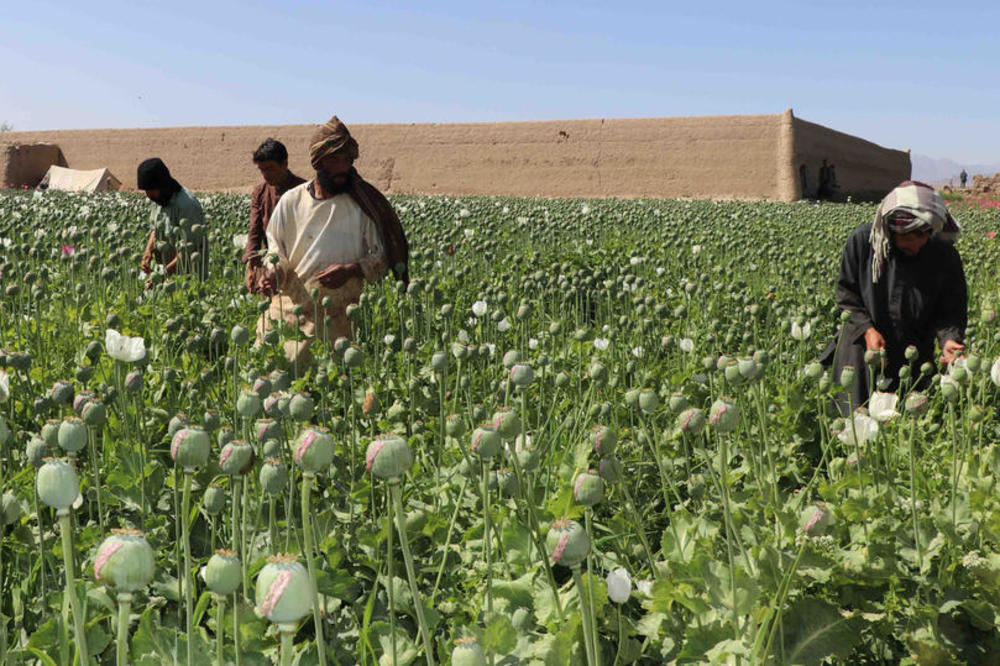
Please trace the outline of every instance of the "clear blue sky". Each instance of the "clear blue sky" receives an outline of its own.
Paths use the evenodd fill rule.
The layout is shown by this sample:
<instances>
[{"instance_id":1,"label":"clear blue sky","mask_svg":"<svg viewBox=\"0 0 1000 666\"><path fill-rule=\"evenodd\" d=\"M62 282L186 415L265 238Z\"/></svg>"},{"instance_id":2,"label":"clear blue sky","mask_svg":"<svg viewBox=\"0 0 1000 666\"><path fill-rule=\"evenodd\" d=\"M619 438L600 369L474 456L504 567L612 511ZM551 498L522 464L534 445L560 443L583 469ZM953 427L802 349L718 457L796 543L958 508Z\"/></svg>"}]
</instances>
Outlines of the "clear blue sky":
<instances>
[{"instance_id":1,"label":"clear blue sky","mask_svg":"<svg viewBox=\"0 0 1000 666\"><path fill-rule=\"evenodd\" d=\"M999 7L993 0L960 5L979 9L956 10L944 2L801 1L575 2L377 2L145 1L96 3L39 0L3 4L0 46L0 119L23 129L315 123L336 112L345 122L481 121L761 113L776 113L792 106L797 116L895 148L967 162L1000 162Z\"/></svg>"}]
</instances>

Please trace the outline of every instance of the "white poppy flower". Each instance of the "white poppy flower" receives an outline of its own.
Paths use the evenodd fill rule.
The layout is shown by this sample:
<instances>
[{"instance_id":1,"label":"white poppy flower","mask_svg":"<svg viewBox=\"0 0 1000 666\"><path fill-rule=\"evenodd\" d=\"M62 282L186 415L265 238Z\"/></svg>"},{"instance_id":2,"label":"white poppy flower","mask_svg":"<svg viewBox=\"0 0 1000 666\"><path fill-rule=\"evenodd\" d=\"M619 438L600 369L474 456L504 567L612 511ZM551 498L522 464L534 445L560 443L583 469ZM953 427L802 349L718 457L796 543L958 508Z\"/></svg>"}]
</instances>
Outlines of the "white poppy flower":
<instances>
[{"instance_id":1,"label":"white poppy flower","mask_svg":"<svg viewBox=\"0 0 1000 666\"><path fill-rule=\"evenodd\" d=\"M488 307L486 302L482 300L474 302L471 308L473 313L477 317L481 317L487 313Z\"/></svg>"},{"instance_id":2,"label":"white poppy flower","mask_svg":"<svg viewBox=\"0 0 1000 666\"><path fill-rule=\"evenodd\" d=\"M644 357L645 351L642 346L637 346L632 348L631 352L634 357L640 359Z\"/></svg>"},{"instance_id":3,"label":"white poppy flower","mask_svg":"<svg viewBox=\"0 0 1000 666\"><path fill-rule=\"evenodd\" d=\"M590 206L585 204L581 206L581 212L583 215L587 215L590 211Z\"/></svg>"},{"instance_id":4,"label":"white poppy flower","mask_svg":"<svg viewBox=\"0 0 1000 666\"><path fill-rule=\"evenodd\" d=\"M594 347L598 350L602 351L607 349L610 343L609 338L595 338L593 342Z\"/></svg>"},{"instance_id":5,"label":"white poppy flower","mask_svg":"<svg viewBox=\"0 0 1000 666\"><path fill-rule=\"evenodd\" d=\"M10 394L9 381L9 376L2 370L0 370L0 402L3 402L9 399Z\"/></svg>"},{"instance_id":6,"label":"white poppy flower","mask_svg":"<svg viewBox=\"0 0 1000 666\"><path fill-rule=\"evenodd\" d=\"M692 253L692 254L697 255L702 250L701 245L693 245L691 249Z\"/></svg>"},{"instance_id":7,"label":"white poppy flower","mask_svg":"<svg viewBox=\"0 0 1000 666\"><path fill-rule=\"evenodd\" d=\"M529 338L528 343L528 347L532 350L536 350L538 347L539 342L537 338Z\"/></svg>"},{"instance_id":8,"label":"white poppy flower","mask_svg":"<svg viewBox=\"0 0 1000 666\"><path fill-rule=\"evenodd\" d=\"M635 582L637 591L647 597L651 597L653 581L647 579L645 580L638 580Z\"/></svg>"},{"instance_id":9,"label":"white poppy flower","mask_svg":"<svg viewBox=\"0 0 1000 666\"><path fill-rule=\"evenodd\" d=\"M237 234L233 236L233 244L235 248L241 249L245 249L248 239L248 234Z\"/></svg>"},{"instance_id":10,"label":"white poppy flower","mask_svg":"<svg viewBox=\"0 0 1000 666\"><path fill-rule=\"evenodd\" d=\"M872 395L869 401L869 412L872 418L879 422L886 422L894 418L900 414L895 410L898 402L898 397L896 393L875 391Z\"/></svg>"},{"instance_id":11,"label":"white poppy flower","mask_svg":"<svg viewBox=\"0 0 1000 666\"><path fill-rule=\"evenodd\" d=\"M620 604L625 603L629 599L631 592L631 579L626 569L619 567L609 573L606 578L608 597L611 601Z\"/></svg>"},{"instance_id":12,"label":"white poppy flower","mask_svg":"<svg viewBox=\"0 0 1000 666\"><path fill-rule=\"evenodd\" d=\"M490 358L494 356L496 352L496 345L492 343L485 343L485 347L487 348Z\"/></svg>"},{"instance_id":13,"label":"white poppy flower","mask_svg":"<svg viewBox=\"0 0 1000 666\"><path fill-rule=\"evenodd\" d=\"M465 329L460 329L458 332L458 338L460 342L465 343L469 343L469 335Z\"/></svg>"},{"instance_id":14,"label":"white poppy flower","mask_svg":"<svg viewBox=\"0 0 1000 666\"><path fill-rule=\"evenodd\" d=\"M876 420L867 415L860 413L856 413L853 417L853 427L849 421L844 430L838 434L838 439L845 444L852 445L856 443L862 444L875 437L878 431L878 424ZM855 441L855 432L857 437Z\"/></svg>"},{"instance_id":15,"label":"white poppy flower","mask_svg":"<svg viewBox=\"0 0 1000 666\"><path fill-rule=\"evenodd\" d=\"M681 350L686 353L692 352L694 348L694 344L692 339L688 338L682 338L679 342L679 346Z\"/></svg>"},{"instance_id":16,"label":"white poppy flower","mask_svg":"<svg viewBox=\"0 0 1000 666\"><path fill-rule=\"evenodd\" d=\"M132 337L124 336L114 329L107 329L106 332L105 344L108 355L113 359L126 362L134 362L140 360L146 356L146 350L143 337Z\"/></svg>"},{"instance_id":17,"label":"white poppy flower","mask_svg":"<svg viewBox=\"0 0 1000 666\"><path fill-rule=\"evenodd\" d=\"M808 339L811 335L811 324L807 321L804 325L800 325L798 321L793 321L791 325L791 337L798 341L803 341Z\"/></svg>"},{"instance_id":18,"label":"white poppy flower","mask_svg":"<svg viewBox=\"0 0 1000 666\"><path fill-rule=\"evenodd\" d=\"M393 334L386 334L383 339L383 341L386 346L391 346L395 342L396 336Z\"/></svg>"},{"instance_id":19,"label":"white poppy flower","mask_svg":"<svg viewBox=\"0 0 1000 666\"><path fill-rule=\"evenodd\" d=\"M513 326L505 316L499 323L498 321L497 327L500 332L506 332Z\"/></svg>"},{"instance_id":20,"label":"white poppy flower","mask_svg":"<svg viewBox=\"0 0 1000 666\"><path fill-rule=\"evenodd\" d=\"M468 238L472 238L475 234L475 230L471 228L465 228L463 231L464 235Z\"/></svg>"},{"instance_id":21,"label":"white poppy flower","mask_svg":"<svg viewBox=\"0 0 1000 666\"><path fill-rule=\"evenodd\" d=\"M990 377L992 381L996 386L1000 387L1000 356L994 362L991 367L990 373Z\"/></svg>"}]
</instances>

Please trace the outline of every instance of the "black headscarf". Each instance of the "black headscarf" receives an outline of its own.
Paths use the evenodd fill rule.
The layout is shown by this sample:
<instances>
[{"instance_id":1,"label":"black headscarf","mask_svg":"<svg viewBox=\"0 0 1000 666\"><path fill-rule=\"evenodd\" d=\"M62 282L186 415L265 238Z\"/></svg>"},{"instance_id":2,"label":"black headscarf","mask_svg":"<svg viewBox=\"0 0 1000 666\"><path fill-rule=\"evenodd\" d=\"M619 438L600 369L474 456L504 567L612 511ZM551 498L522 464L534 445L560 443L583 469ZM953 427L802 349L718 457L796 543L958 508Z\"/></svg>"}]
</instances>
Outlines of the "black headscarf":
<instances>
[{"instance_id":1,"label":"black headscarf","mask_svg":"<svg viewBox=\"0 0 1000 666\"><path fill-rule=\"evenodd\" d=\"M160 158L154 157L143 161L137 168L137 188L141 190L158 190L161 196L167 200L181 190L181 185L171 176L167 167Z\"/></svg>"}]
</instances>

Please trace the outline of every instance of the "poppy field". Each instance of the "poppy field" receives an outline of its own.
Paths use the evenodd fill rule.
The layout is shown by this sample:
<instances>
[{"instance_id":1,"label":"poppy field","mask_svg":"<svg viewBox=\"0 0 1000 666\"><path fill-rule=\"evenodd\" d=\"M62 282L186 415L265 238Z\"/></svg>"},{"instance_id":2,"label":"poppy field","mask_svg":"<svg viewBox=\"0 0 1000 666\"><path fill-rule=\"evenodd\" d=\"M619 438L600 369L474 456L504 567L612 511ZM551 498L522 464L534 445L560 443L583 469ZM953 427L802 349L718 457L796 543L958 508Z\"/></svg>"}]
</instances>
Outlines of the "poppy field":
<instances>
[{"instance_id":1,"label":"poppy field","mask_svg":"<svg viewBox=\"0 0 1000 666\"><path fill-rule=\"evenodd\" d=\"M846 421L835 411L830 371L816 360L840 328L833 290L843 244L855 226L875 216L871 204L393 197L411 246L410 285L382 280L349 309L354 338L315 342L309 367L288 367L282 344L302 334L282 323L256 342L256 322L268 304L242 287L248 197L202 193L205 227L183 228L180 243L210 239L210 279L139 273L150 203L137 194L72 195L0 192L0 525L0 664L421 664L557 666L567 664L989 664L1000 654L1000 452L997 210L971 207L955 211L970 297L966 355L947 370L931 364L904 368L897 393L880 393ZM878 359L855 373L879 374Z\"/></svg>"}]
</instances>

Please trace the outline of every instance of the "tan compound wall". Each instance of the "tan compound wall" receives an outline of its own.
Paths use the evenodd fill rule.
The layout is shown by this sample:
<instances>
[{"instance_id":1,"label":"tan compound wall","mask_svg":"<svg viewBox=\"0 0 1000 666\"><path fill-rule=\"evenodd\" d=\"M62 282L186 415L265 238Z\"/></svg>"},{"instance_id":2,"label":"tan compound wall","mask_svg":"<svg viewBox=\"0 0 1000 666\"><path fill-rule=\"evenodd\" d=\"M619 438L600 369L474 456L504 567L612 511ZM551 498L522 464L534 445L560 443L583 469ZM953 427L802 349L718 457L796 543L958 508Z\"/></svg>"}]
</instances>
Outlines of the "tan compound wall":
<instances>
[{"instance_id":1,"label":"tan compound wall","mask_svg":"<svg viewBox=\"0 0 1000 666\"><path fill-rule=\"evenodd\" d=\"M574 197L672 197L792 200L799 197L795 155L798 122L789 110L782 114L640 119L606 119L496 123L362 124L345 120L360 144L359 172L386 193L426 193ZM60 145L71 168L84 169L107 167L129 187L135 187L135 168L145 157L161 156L179 181L190 189L247 191L260 180L249 156L265 137L276 137L288 146L292 170L309 178L307 148L313 125L282 126L196 127L119 130L68 130L11 133L11 138L22 141L51 141Z\"/></svg>"},{"instance_id":2,"label":"tan compound wall","mask_svg":"<svg viewBox=\"0 0 1000 666\"><path fill-rule=\"evenodd\" d=\"M818 184L819 170L824 159L835 166L836 178L839 185L835 198L842 199L849 195L855 200L878 200L901 182L909 179L911 172L910 156L908 151L886 149L871 142L806 121L796 118L793 120L794 134L794 155L792 161L799 197L815 197ZM801 164L806 164L807 188L805 192L799 191L799 169Z\"/></svg>"},{"instance_id":3,"label":"tan compound wall","mask_svg":"<svg viewBox=\"0 0 1000 666\"><path fill-rule=\"evenodd\" d=\"M30 143L8 142L6 132L4 137L0 140L0 184L6 187L37 186L52 165L67 167L67 163L58 145L47 143Z\"/></svg>"}]
</instances>

